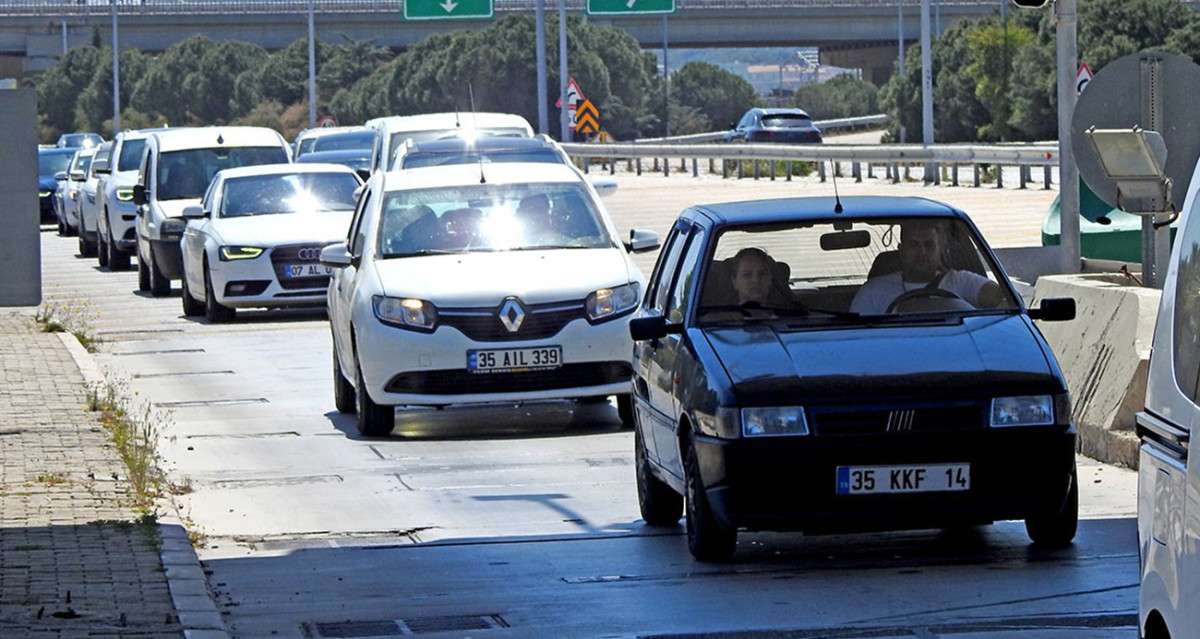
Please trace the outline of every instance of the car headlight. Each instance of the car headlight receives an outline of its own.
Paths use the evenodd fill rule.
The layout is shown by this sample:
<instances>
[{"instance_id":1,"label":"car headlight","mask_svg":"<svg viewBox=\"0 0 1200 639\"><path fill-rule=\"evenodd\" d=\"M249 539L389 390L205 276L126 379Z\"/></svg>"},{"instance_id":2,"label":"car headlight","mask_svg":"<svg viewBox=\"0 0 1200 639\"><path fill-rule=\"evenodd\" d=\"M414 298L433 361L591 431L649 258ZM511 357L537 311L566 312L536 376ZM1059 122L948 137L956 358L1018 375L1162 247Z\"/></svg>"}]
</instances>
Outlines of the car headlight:
<instances>
[{"instance_id":1,"label":"car headlight","mask_svg":"<svg viewBox=\"0 0 1200 639\"><path fill-rule=\"evenodd\" d=\"M220 246L219 252L221 261L232 261L258 258L265 250L259 247L237 246Z\"/></svg>"},{"instance_id":2,"label":"car headlight","mask_svg":"<svg viewBox=\"0 0 1200 639\"><path fill-rule=\"evenodd\" d=\"M639 285L635 281L625 285L597 290L588 296L585 303L588 320L593 322L609 320L636 309L639 302Z\"/></svg>"},{"instance_id":3,"label":"car headlight","mask_svg":"<svg viewBox=\"0 0 1200 639\"><path fill-rule=\"evenodd\" d=\"M76 199L78 195L78 191L75 189L71 189L69 192L69 197L72 201Z\"/></svg>"},{"instance_id":4,"label":"car headlight","mask_svg":"<svg viewBox=\"0 0 1200 639\"><path fill-rule=\"evenodd\" d=\"M1050 395L1037 395L1035 396L1024 396L993 398L991 406L990 426L995 427L1009 427L1051 425L1055 423L1054 398Z\"/></svg>"},{"instance_id":5,"label":"car headlight","mask_svg":"<svg viewBox=\"0 0 1200 639\"><path fill-rule=\"evenodd\" d=\"M409 298L398 298L376 295L373 299L373 306L375 315L379 321L389 325L428 332L432 332L436 327L437 315L436 308L427 301Z\"/></svg>"},{"instance_id":6,"label":"car headlight","mask_svg":"<svg viewBox=\"0 0 1200 639\"><path fill-rule=\"evenodd\" d=\"M39 191L39 197L41 198L45 198L50 196L52 192L50 191Z\"/></svg>"},{"instance_id":7,"label":"car headlight","mask_svg":"<svg viewBox=\"0 0 1200 639\"><path fill-rule=\"evenodd\" d=\"M125 202L131 202L133 199L133 188L118 188L116 191L116 196L118 201Z\"/></svg>"},{"instance_id":8,"label":"car headlight","mask_svg":"<svg viewBox=\"0 0 1200 639\"><path fill-rule=\"evenodd\" d=\"M775 436L793 436L808 435L809 431L803 407L760 407L741 409L742 434L746 437Z\"/></svg>"}]
</instances>

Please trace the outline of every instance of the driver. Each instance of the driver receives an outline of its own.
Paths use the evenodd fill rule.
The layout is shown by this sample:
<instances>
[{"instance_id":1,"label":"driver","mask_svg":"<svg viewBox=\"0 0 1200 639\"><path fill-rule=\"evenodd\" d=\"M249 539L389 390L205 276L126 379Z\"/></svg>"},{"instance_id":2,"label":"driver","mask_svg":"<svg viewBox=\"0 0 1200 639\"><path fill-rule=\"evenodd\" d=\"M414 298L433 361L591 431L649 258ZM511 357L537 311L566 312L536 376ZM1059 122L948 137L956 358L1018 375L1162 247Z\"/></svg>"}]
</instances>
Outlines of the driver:
<instances>
[{"instance_id":1,"label":"driver","mask_svg":"<svg viewBox=\"0 0 1200 639\"><path fill-rule=\"evenodd\" d=\"M908 221L901 225L901 240L898 248L901 266L899 271L871 278L859 289L850 306L852 312L863 314L878 314L893 312L892 306L895 301L907 293L924 289L939 290L952 293L974 307L995 307L1003 303L1003 292L995 282L974 272L947 268L943 259L946 240L938 222L927 220Z\"/></svg>"}]
</instances>

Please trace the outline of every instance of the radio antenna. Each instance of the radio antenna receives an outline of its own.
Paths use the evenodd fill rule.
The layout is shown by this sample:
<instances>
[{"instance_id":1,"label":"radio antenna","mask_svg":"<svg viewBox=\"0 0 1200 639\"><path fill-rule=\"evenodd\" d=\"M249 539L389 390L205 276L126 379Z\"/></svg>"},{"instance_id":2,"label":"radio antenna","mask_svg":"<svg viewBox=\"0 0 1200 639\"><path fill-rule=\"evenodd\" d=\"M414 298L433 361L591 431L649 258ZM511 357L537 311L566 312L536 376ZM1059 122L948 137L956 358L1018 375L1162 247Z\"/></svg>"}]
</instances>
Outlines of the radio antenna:
<instances>
[{"instance_id":1,"label":"radio antenna","mask_svg":"<svg viewBox=\"0 0 1200 639\"><path fill-rule=\"evenodd\" d=\"M835 198L835 203L834 212L838 214L842 213L844 210L843 206L841 202L837 184L837 172L836 167L833 162L833 160L829 160L830 165L832 181Z\"/></svg>"},{"instance_id":2,"label":"radio antenna","mask_svg":"<svg viewBox=\"0 0 1200 639\"><path fill-rule=\"evenodd\" d=\"M479 133L477 122L477 114L473 91L473 83L468 82L468 86L473 128L475 137L469 144L475 146L480 174L480 184L487 184L484 172L484 164L482 155L479 151L478 147L475 142Z\"/></svg>"}]
</instances>

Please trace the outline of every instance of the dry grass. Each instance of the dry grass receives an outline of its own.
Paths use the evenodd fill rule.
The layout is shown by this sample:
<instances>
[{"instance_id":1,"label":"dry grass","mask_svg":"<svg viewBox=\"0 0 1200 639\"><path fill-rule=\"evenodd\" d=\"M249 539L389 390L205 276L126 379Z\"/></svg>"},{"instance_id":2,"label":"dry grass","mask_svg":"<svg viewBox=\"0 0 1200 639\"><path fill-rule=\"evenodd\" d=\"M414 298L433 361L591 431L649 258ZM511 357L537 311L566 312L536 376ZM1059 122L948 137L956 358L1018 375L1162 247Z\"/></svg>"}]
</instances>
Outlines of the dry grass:
<instances>
[{"instance_id":1,"label":"dry grass","mask_svg":"<svg viewBox=\"0 0 1200 639\"><path fill-rule=\"evenodd\" d=\"M70 301L66 302L52 301L45 302L39 307L35 316L35 320L43 332L52 333L66 332L73 334L87 351L95 353L100 343L100 339L95 335L92 325L96 315L94 309L86 302Z\"/></svg>"},{"instance_id":2,"label":"dry grass","mask_svg":"<svg viewBox=\"0 0 1200 639\"><path fill-rule=\"evenodd\" d=\"M90 386L87 391L87 406L90 411L99 412L99 421L108 432L127 471L127 476L136 506L145 513L152 511L154 500L163 494L165 483L164 474L160 468L160 456L158 450L159 435L170 420L170 414L154 408L150 403L128 393L128 382L106 378L104 382Z\"/></svg>"}]
</instances>

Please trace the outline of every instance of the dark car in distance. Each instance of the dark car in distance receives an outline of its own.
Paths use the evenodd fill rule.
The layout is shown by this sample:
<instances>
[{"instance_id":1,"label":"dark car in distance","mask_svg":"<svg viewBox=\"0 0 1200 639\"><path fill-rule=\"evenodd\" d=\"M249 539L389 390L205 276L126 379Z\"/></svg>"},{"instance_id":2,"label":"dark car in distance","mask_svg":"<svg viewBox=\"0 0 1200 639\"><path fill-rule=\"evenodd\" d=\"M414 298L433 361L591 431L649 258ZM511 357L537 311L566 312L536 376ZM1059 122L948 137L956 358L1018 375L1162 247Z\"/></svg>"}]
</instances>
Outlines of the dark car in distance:
<instances>
[{"instance_id":1,"label":"dark car in distance","mask_svg":"<svg viewBox=\"0 0 1200 639\"><path fill-rule=\"evenodd\" d=\"M78 148L39 148L38 153L38 197L40 217L40 224L53 223L57 220L54 205L54 196L58 188L58 182L68 179L67 171Z\"/></svg>"},{"instance_id":2,"label":"dark car in distance","mask_svg":"<svg viewBox=\"0 0 1200 639\"><path fill-rule=\"evenodd\" d=\"M1033 542L1049 546L1069 544L1076 532L1078 505L1074 452L1076 436L1066 382L1049 347L1032 320L1072 320L1076 309L1072 299L1045 299L1038 308L1027 309L987 245L964 212L920 198L856 197L786 199L699 206L684 211L671 230L650 280L639 317L629 326L635 343L635 461L640 510L647 524L675 526L686 508L688 549L700 560L722 560L734 554L739 529L818 533L945 528L1022 518Z\"/></svg>"},{"instance_id":3,"label":"dark car in distance","mask_svg":"<svg viewBox=\"0 0 1200 639\"><path fill-rule=\"evenodd\" d=\"M755 143L770 142L784 144L820 144L822 139L820 130L809 115L801 109L770 109L754 108L746 112L738 122L729 128L733 129L725 136L725 142L748 142Z\"/></svg>"}]
</instances>

